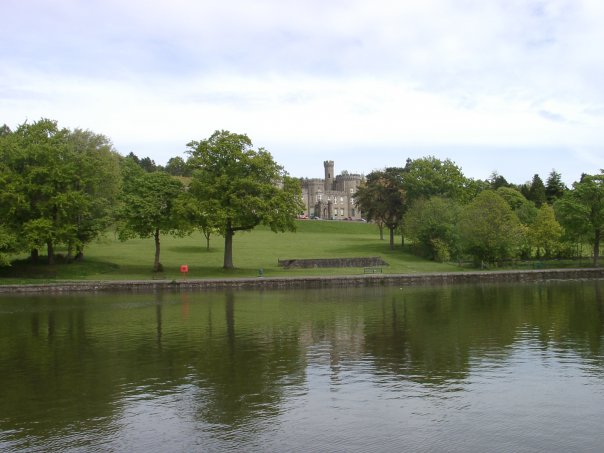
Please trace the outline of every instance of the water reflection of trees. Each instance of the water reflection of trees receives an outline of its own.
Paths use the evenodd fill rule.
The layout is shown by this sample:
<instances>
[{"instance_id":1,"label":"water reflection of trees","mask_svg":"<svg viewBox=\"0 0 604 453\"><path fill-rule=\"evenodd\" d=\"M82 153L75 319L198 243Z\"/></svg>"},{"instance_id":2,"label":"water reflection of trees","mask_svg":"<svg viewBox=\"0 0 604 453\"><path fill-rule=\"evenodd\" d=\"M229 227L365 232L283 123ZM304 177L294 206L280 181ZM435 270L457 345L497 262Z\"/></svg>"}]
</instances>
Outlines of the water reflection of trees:
<instances>
[{"instance_id":1,"label":"water reflection of trees","mask_svg":"<svg viewBox=\"0 0 604 453\"><path fill-rule=\"evenodd\" d=\"M128 400L139 392L151 397L180 391L192 383L202 390L203 397L196 403L199 417L208 423L222 425L236 425L252 419L260 413L269 416L278 412L285 385L303 381L304 367L296 329L265 321L256 324L256 316L238 316L234 293L217 294L193 304L186 318L180 305L190 302L181 295L161 296L141 296L127 303L134 309L104 309L101 302L91 310L86 298L71 298L69 302L46 300L42 309L9 317L0 317L0 364L5 372L0 373L0 388L11 390L1 396L0 431L14 431L24 436L43 437L50 434L68 430L74 426L85 430L87 421L97 430L99 423L111 423L120 416Z\"/></svg>"},{"instance_id":2,"label":"water reflection of trees","mask_svg":"<svg viewBox=\"0 0 604 453\"><path fill-rule=\"evenodd\" d=\"M439 384L464 379L475 365L483 360L502 362L507 360L514 344L528 331L536 331L543 350L554 348L574 351L591 360L602 360L603 308L601 282L579 282L508 285L484 285L450 286L435 288L403 288L400 292L380 301L382 322L370 324L365 331L367 350L374 359L377 367L398 377L428 384Z\"/></svg>"},{"instance_id":3,"label":"water reflection of trees","mask_svg":"<svg viewBox=\"0 0 604 453\"><path fill-rule=\"evenodd\" d=\"M0 427L2 431L29 429L25 434L40 437L75 426L85 430L86 424L110 423L120 417L129 397L143 391L150 396L188 391L197 419L214 426L239 426L260 418L269 420L278 416L292 387L305 392L307 367L329 365L336 376L342 366L371 362L371 372L428 386L447 386L464 380L481 361L505 363L515 344L529 333L543 351L571 351L593 366L586 371L602 377L604 309L602 281L533 284L346 289L275 292L245 292L145 295L130 296L121 303L115 296L22 300L23 309L0 316L0 385L2 389ZM198 392L185 389L192 385Z\"/></svg>"},{"instance_id":4,"label":"water reflection of trees","mask_svg":"<svg viewBox=\"0 0 604 453\"><path fill-rule=\"evenodd\" d=\"M244 423L259 416L264 418L279 414L280 400L284 397L284 384L301 383L304 375L297 329L285 329L278 325L262 323L255 325L244 316L238 317L234 292L227 292L225 296L225 323L226 335L217 335L212 338L202 340L198 346L198 358L192 365L196 371L197 382L208 391L204 400L199 406L199 415L203 420L214 424L233 425Z\"/></svg>"}]
</instances>

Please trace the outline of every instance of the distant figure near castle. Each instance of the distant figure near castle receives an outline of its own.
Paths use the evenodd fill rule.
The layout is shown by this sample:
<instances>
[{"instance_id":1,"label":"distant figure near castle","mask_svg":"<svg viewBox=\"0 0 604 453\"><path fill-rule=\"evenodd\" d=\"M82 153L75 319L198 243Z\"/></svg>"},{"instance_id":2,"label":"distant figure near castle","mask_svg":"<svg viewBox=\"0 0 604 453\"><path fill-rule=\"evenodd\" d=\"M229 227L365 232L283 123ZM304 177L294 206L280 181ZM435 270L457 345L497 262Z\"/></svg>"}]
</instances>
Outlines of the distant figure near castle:
<instances>
[{"instance_id":1,"label":"distant figure near castle","mask_svg":"<svg viewBox=\"0 0 604 453\"><path fill-rule=\"evenodd\" d=\"M357 189L363 179L361 175L344 172L338 176L334 176L334 161L324 161L325 175L325 179L301 179L302 193L305 206L304 216L305 215L311 218L316 218L332 220L361 220L361 211L356 208L353 196Z\"/></svg>"}]
</instances>

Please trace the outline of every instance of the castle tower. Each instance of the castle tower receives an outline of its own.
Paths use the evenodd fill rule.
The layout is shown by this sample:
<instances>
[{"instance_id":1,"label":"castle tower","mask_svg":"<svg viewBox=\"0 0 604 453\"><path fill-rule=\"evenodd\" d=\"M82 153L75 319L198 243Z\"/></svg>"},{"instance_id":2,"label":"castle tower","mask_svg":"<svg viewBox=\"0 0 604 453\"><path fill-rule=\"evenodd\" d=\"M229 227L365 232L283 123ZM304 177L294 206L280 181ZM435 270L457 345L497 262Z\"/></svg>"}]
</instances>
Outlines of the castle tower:
<instances>
[{"instance_id":1,"label":"castle tower","mask_svg":"<svg viewBox=\"0 0 604 453\"><path fill-rule=\"evenodd\" d=\"M324 161L325 174L324 187L325 191L331 191L333 188L334 176L334 162L332 161Z\"/></svg>"}]
</instances>

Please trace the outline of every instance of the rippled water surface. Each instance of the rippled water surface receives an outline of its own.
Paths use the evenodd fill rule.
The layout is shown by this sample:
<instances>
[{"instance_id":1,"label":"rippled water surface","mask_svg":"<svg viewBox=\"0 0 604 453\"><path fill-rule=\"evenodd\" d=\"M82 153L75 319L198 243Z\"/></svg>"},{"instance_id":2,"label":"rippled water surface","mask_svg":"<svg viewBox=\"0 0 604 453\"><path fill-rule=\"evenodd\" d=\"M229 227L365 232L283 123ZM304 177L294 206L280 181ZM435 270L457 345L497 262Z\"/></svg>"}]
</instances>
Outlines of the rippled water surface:
<instances>
[{"instance_id":1,"label":"rippled water surface","mask_svg":"<svg viewBox=\"0 0 604 453\"><path fill-rule=\"evenodd\" d=\"M48 296L0 296L0 451L87 451L314 451L318 452L415 451L479 452L600 451L604 448L604 354L604 281L581 281L515 285L367 288L291 291L254 291Z\"/></svg>"}]
</instances>

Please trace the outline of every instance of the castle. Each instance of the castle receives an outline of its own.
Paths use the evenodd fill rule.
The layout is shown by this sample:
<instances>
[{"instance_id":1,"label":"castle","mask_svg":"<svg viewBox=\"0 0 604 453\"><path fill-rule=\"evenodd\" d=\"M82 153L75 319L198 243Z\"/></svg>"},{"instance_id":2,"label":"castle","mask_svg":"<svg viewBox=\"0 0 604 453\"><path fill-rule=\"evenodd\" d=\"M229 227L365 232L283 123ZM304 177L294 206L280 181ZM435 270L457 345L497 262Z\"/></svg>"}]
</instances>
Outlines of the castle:
<instances>
[{"instance_id":1,"label":"castle","mask_svg":"<svg viewBox=\"0 0 604 453\"><path fill-rule=\"evenodd\" d=\"M310 217L333 220L361 220L361 211L355 206L354 199L354 194L363 179L361 175L344 172L340 175L334 176L334 161L324 161L325 179L302 179L301 182L303 199L305 207L304 214Z\"/></svg>"}]
</instances>

